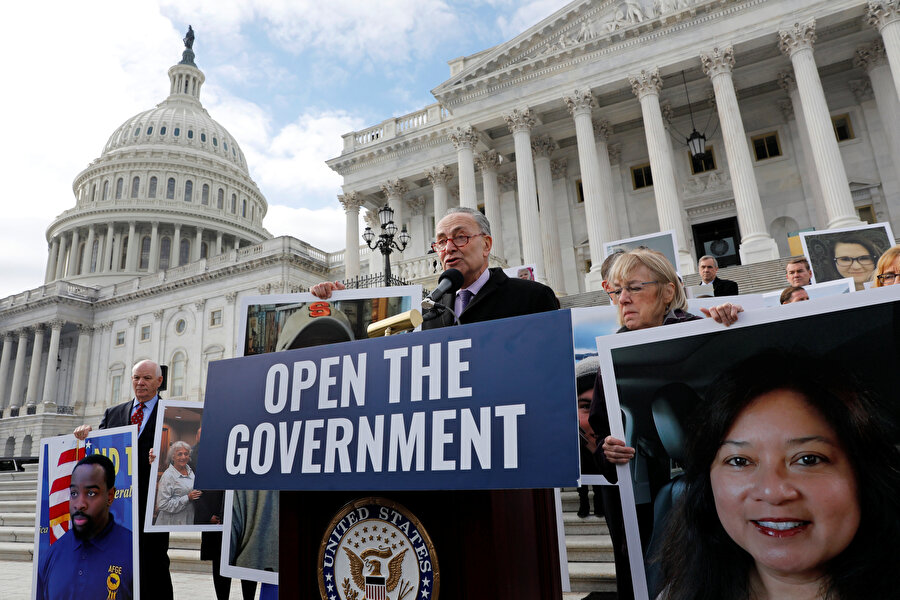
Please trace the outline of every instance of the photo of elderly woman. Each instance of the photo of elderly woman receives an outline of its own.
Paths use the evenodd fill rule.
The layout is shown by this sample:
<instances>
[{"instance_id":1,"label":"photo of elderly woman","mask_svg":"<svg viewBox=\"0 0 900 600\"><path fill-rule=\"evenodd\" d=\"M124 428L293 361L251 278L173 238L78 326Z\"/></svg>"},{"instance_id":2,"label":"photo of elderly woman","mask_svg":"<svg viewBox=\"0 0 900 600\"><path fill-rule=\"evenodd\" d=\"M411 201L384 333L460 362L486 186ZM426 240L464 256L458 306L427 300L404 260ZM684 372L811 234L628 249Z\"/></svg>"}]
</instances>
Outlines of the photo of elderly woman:
<instances>
[{"instance_id":1,"label":"photo of elderly woman","mask_svg":"<svg viewBox=\"0 0 900 600\"><path fill-rule=\"evenodd\" d=\"M626 463L617 465L634 596L668 600L797 598L834 599L899 597L883 575L898 564L900 544L900 402L886 373L894 373L900 357L900 295L844 294L799 304L793 311L748 311L733 327L717 329L703 320L631 334L597 338L600 358L609 413L624 415L609 427L634 451Z\"/></svg>"},{"instance_id":2,"label":"photo of elderly woman","mask_svg":"<svg viewBox=\"0 0 900 600\"><path fill-rule=\"evenodd\" d=\"M151 531L221 531L223 525L211 521L199 522L195 517L198 512L203 513L204 491L194 488L195 472L199 451L203 405L196 402L190 401L161 400L162 419L158 419L154 447L155 471L156 477L151 477L148 498L154 498L155 502L148 502L145 530Z\"/></svg>"},{"instance_id":3,"label":"photo of elderly woman","mask_svg":"<svg viewBox=\"0 0 900 600\"><path fill-rule=\"evenodd\" d=\"M865 284L872 281L877 262L882 254L893 245L893 236L889 223L881 223L849 229L804 232L800 234L805 255L809 258L815 284L845 278L853 278L857 291L865 289Z\"/></svg>"}]
</instances>

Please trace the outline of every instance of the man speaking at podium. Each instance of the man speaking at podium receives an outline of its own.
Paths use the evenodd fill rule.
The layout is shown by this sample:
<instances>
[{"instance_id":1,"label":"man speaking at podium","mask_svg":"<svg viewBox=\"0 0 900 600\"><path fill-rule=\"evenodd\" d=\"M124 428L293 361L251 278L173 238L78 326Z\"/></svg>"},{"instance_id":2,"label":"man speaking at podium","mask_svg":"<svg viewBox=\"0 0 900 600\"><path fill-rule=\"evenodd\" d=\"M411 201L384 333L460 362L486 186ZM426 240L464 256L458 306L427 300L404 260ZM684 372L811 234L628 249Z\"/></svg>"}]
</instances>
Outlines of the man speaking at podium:
<instances>
[{"instance_id":1,"label":"man speaking at podium","mask_svg":"<svg viewBox=\"0 0 900 600\"><path fill-rule=\"evenodd\" d=\"M448 310L432 310L424 315L423 330L432 329L455 324L454 315L460 324L470 323L523 315L558 309L559 303L553 291L541 283L508 277L500 268L488 268L492 240L489 221L479 211L465 207L456 207L449 210L436 226L436 240L431 246L438 255L444 269L457 269L462 275L462 285L455 295L445 294L438 302Z\"/></svg>"}]
</instances>

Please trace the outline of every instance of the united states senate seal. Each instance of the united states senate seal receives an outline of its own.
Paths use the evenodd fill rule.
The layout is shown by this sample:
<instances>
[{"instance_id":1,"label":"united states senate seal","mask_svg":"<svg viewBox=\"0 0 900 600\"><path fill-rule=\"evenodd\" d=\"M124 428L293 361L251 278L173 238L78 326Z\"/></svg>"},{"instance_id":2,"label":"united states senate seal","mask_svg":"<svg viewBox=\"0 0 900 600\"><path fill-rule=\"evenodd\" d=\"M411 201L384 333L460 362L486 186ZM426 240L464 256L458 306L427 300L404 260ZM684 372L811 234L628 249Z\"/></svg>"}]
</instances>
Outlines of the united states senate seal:
<instances>
[{"instance_id":1,"label":"united states senate seal","mask_svg":"<svg viewBox=\"0 0 900 600\"><path fill-rule=\"evenodd\" d=\"M429 536L418 519L403 506L386 498L368 497L347 504L334 516L323 536L318 559L318 580L322 600L438 600L440 578L437 556Z\"/></svg>"}]
</instances>

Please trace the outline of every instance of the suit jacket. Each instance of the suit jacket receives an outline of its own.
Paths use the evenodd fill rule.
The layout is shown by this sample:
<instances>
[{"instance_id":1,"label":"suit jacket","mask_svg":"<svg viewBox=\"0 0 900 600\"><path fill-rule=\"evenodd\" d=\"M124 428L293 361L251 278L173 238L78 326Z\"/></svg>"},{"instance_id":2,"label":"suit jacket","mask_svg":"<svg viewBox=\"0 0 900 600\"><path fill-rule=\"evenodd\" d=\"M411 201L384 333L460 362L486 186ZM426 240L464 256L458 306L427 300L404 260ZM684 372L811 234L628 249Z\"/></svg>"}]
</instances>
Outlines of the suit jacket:
<instances>
[{"instance_id":1,"label":"suit jacket","mask_svg":"<svg viewBox=\"0 0 900 600\"><path fill-rule=\"evenodd\" d=\"M145 424L143 431L139 436L137 446L139 486L138 496L140 533L143 529L146 508L149 481L151 473L151 467L147 457L152 447L156 428L155 424L159 406L159 399L152 411L144 416ZM133 404L133 400L106 409L99 428L104 429L130 425Z\"/></svg>"},{"instance_id":2,"label":"suit jacket","mask_svg":"<svg viewBox=\"0 0 900 600\"><path fill-rule=\"evenodd\" d=\"M714 296L733 296L739 294L738 284L736 282L729 280L721 279L717 277L713 282Z\"/></svg>"},{"instance_id":3,"label":"suit jacket","mask_svg":"<svg viewBox=\"0 0 900 600\"><path fill-rule=\"evenodd\" d=\"M464 324L531 314L558 309L560 305L552 289L545 285L531 281L510 278L499 268L491 268L489 279L460 315L459 323ZM432 310L425 313L422 329L426 330L455 325L453 310L455 295L445 294L439 301L447 310Z\"/></svg>"}]
</instances>

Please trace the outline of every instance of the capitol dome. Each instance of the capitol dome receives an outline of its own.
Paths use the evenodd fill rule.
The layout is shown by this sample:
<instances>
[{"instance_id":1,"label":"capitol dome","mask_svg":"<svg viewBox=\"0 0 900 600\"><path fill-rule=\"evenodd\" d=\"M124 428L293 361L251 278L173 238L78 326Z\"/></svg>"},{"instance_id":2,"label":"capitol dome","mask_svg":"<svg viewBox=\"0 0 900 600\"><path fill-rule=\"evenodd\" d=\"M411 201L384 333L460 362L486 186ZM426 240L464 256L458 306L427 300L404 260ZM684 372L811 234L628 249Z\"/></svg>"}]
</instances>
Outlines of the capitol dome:
<instances>
[{"instance_id":1,"label":"capitol dome","mask_svg":"<svg viewBox=\"0 0 900 600\"><path fill-rule=\"evenodd\" d=\"M229 132L209 115L200 102L200 90L206 78L194 62L193 29L189 29L181 62L169 68L170 95L158 105L126 120L109 138L99 158L77 176L73 185L77 205L58 216L46 231L50 252L45 281L64 279L87 285L103 285L150 273L160 272L258 243L272 237L262 226L268 203L250 177L243 151Z\"/></svg>"}]
</instances>

